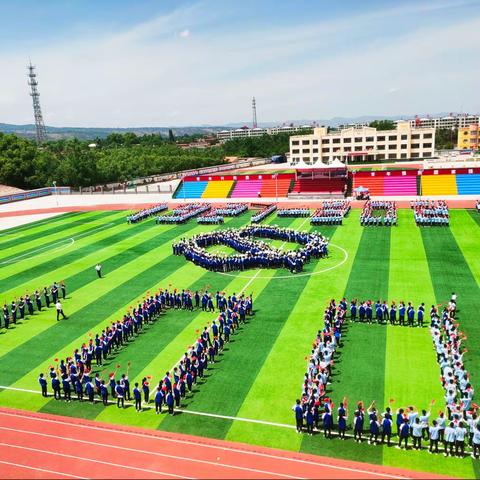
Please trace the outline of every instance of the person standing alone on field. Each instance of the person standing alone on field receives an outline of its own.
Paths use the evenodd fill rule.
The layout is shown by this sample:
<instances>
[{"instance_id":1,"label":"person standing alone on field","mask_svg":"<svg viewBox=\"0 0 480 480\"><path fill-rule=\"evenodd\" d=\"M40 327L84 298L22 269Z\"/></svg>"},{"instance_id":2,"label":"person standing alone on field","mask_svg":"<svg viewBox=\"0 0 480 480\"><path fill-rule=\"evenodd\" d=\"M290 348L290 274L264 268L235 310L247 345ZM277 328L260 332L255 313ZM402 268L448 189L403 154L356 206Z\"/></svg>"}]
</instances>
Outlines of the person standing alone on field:
<instances>
[{"instance_id":1,"label":"person standing alone on field","mask_svg":"<svg viewBox=\"0 0 480 480\"><path fill-rule=\"evenodd\" d=\"M64 314L62 305L59 299L58 299L55 305L56 309L57 319L58 322L61 314L63 318L64 319L68 318Z\"/></svg>"},{"instance_id":2,"label":"person standing alone on field","mask_svg":"<svg viewBox=\"0 0 480 480\"><path fill-rule=\"evenodd\" d=\"M96 273L97 271L98 278L101 278L101 268L102 268L101 264L97 263L95 267Z\"/></svg>"}]
</instances>

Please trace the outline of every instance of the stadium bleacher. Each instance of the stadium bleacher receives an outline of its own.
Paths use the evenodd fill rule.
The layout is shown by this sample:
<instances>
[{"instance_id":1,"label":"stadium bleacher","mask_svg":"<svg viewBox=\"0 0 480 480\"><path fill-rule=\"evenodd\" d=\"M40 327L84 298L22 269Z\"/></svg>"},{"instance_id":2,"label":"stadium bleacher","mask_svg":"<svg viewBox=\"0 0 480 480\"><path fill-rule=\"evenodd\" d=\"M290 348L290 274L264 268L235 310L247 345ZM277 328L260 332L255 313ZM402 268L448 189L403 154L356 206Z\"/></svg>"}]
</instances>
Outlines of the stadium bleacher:
<instances>
[{"instance_id":1,"label":"stadium bleacher","mask_svg":"<svg viewBox=\"0 0 480 480\"><path fill-rule=\"evenodd\" d=\"M209 181L204 191L203 190L202 198L227 198L232 190L232 186L234 185L234 181L230 180L215 180L213 181Z\"/></svg>"},{"instance_id":2,"label":"stadium bleacher","mask_svg":"<svg viewBox=\"0 0 480 480\"><path fill-rule=\"evenodd\" d=\"M324 178L309 179L301 178L297 179L291 192L298 193L311 193L315 192L322 193L342 193L344 189L345 183L345 179L341 177L337 177L331 178L324 177Z\"/></svg>"},{"instance_id":3,"label":"stadium bleacher","mask_svg":"<svg viewBox=\"0 0 480 480\"><path fill-rule=\"evenodd\" d=\"M441 174L437 175L423 174L422 177L422 195L457 195L458 191L457 192L456 174Z\"/></svg>"},{"instance_id":4,"label":"stadium bleacher","mask_svg":"<svg viewBox=\"0 0 480 480\"><path fill-rule=\"evenodd\" d=\"M457 174L456 179L458 194L461 195L476 195L480 194L480 174Z\"/></svg>"},{"instance_id":5,"label":"stadium bleacher","mask_svg":"<svg viewBox=\"0 0 480 480\"><path fill-rule=\"evenodd\" d=\"M261 180L238 180L230 196L232 198L253 198L258 196L258 194L261 190L263 181Z\"/></svg>"},{"instance_id":6,"label":"stadium bleacher","mask_svg":"<svg viewBox=\"0 0 480 480\"><path fill-rule=\"evenodd\" d=\"M188 199L197 198L202 198L203 193L207 186L208 182L206 181L185 181L180 183L179 187L175 193L174 198L190 198Z\"/></svg>"}]
</instances>

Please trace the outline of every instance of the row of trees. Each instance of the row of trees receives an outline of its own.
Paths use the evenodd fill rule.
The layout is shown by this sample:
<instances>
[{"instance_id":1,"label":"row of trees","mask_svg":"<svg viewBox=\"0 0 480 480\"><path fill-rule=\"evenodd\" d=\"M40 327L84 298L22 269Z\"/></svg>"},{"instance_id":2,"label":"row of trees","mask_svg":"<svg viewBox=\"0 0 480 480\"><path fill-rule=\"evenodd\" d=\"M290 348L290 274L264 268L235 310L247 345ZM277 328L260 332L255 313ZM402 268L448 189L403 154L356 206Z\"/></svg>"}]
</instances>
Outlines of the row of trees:
<instances>
[{"instance_id":1,"label":"row of trees","mask_svg":"<svg viewBox=\"0 0 480 480\"><path fill-rule=\"evenodd\" d=\"M75 139L50 141L38 147L33 141L14 135L0 133L0 183L26 189L40 188L55 181L60 185L68 185L76 188L109 183L121 182L152 175L216 165L223 163L225 156L254 157L266 157L287 152L289 148L289 135L285 134L273 136L267 135L255 138L236 139L221 145L203 149L182 149L176 145L172 134L168 139L157 134L137 136L133 133L118 134L114 133L103 139L96 139L92 141L82 141ZM194 137L182 138L175 139L180 142L191 141Z\"/></svg>"}]
</instances>

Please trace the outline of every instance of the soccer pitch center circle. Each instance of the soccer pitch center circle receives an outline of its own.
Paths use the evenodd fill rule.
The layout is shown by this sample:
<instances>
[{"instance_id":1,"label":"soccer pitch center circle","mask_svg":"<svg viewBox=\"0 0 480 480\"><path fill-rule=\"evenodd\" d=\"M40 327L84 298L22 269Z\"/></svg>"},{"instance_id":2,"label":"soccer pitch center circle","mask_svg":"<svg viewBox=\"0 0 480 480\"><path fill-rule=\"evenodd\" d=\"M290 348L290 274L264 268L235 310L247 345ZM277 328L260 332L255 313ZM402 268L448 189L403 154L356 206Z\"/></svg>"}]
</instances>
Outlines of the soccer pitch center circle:
<instances>
[{"instance_id":1,"label":"soccer pitch center circle","mask_svg":"<svg viewBox=\"0 0 480 480\"><path fill-rule=\"evenodd\" d=\"M340 267L347 261L349 257L348 253L344 248L332 243L329 243L329 248L332 247L340 252L341 258L338 262L333 265L317 270L293 274L292 273L278 274L279 270L277 269L255 269L251 270L251 275L246 275L245 273L225 272L212 272L220 275L238 278L253 279L259 279L280 280L288 278L296 278L308 276L313 276L322 274ZM261 272L272 273L269 275L261 275ZM316 262L321 262L325 259L317 259Z\"/></svg>"}]
</instances>

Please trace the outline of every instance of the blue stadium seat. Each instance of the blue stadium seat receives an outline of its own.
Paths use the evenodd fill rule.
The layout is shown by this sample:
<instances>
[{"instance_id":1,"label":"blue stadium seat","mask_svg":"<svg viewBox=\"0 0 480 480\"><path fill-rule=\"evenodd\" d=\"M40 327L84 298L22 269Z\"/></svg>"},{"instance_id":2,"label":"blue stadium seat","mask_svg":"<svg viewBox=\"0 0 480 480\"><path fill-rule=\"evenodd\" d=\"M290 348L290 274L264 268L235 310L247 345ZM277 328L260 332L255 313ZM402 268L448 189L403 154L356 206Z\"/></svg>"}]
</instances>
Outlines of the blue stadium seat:
<instances>
[{"instance_id":1,"label":"blue stadium seat","mask_svg":"<svg viewBox=\"0 0 480 480\"><path fill-rule=\"evenodd\" d=\"M175 196L176 199L188 198L190 199L201 198L204 191L207 186L208 181L189 181L181 183L177 190Z\"/></svg>"},{"instance_id":2,"label":"blue stadium seat","mask_svg":"<svg viewBox=\"0 0 480 480\"><path fill-rule=\"evenodd\" d=\"M480 174L456 174L456 180L458 192L459 195L476 195L480 194Z\"/></svg>"}]
</instances>

